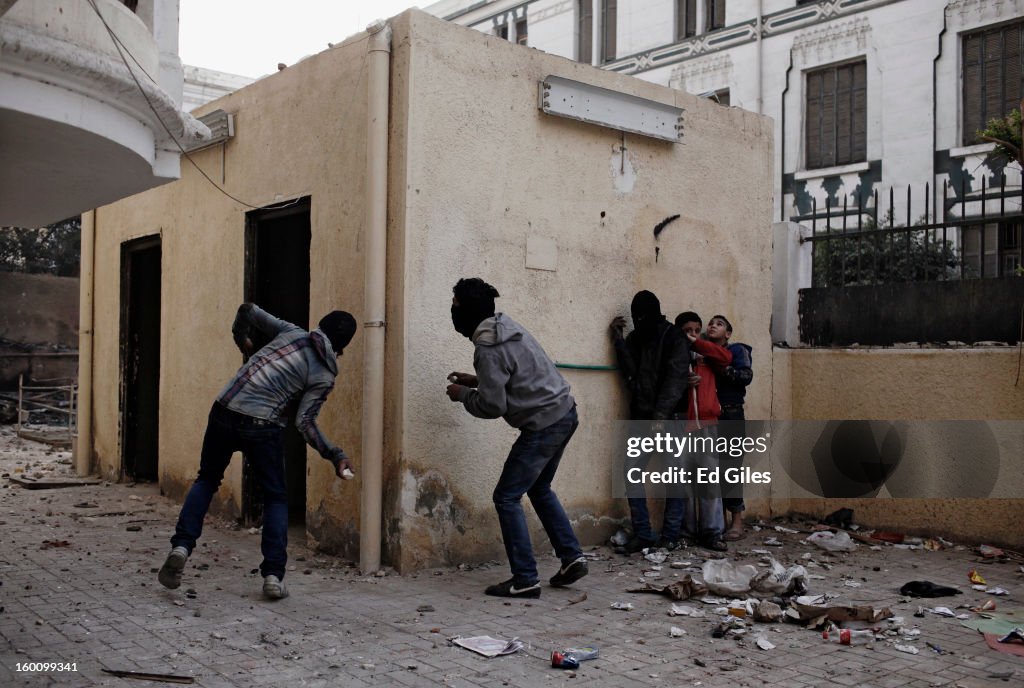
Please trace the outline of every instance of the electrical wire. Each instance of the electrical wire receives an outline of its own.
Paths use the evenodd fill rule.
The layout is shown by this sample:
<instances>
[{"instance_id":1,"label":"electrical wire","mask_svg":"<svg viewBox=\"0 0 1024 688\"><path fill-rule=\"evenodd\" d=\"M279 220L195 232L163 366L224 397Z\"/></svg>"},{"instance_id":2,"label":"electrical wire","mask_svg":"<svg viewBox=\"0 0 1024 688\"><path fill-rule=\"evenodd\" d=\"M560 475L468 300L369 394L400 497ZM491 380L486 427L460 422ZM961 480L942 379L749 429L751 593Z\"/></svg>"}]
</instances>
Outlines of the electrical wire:
<instances>
[{"instance_id":1,"label":"electrical wire","mask_svg":"<svg viewBox=\"0 0 1024 688\"><path fill-rule=\"evenodd\" d=\"M160 114L156 109L124 55L127 53L139 68L153 83L157 84L156 80L144 69L128 48L124 45L103 16L94 0L86 0L102 23L115 46L122 61L153 114L171 140L175 143L181 154L189 161L208 183L228 198L248 208L256 210L272 210L286 208L298 203L303 199L297 198L288 202L267 206L256 206L238 198L227 191L215 182L195 161L172 132ZM357 84L357 90L362 76L362 68L360 68Z\"/></svg>"}]
</instances>

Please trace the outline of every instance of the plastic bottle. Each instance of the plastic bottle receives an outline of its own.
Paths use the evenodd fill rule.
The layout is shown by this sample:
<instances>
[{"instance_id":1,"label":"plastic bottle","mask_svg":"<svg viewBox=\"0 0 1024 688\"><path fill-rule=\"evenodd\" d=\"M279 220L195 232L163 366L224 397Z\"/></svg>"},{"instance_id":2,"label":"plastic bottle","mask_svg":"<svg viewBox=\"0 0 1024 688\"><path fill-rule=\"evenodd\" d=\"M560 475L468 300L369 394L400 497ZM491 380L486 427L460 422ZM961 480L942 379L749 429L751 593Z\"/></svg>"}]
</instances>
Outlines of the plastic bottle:
<instances>
[{"instance_id":1,"label":"plastic bottle","mask_svg":"<svg viewBox=\"0 0 1024 688\"><path fill-rule=\"evenodd\" d=\"M578 669L580 662L597 658L599 654L598 648L589 646L578 648L570 648L561 652L555 651L552 653L551 662L552 666L557 668L572 669Z\"/></svg>"},{"instance_id":2,"label":"plastic bottle","mask_svg":"<svg viewBox=\"0 0 1024 688\"><path fill-rule=\"evenodd\" d=\"M870 630L860 630L842 629L833 627L833 628L823 631L822 636L824 640L838 643L844 645L866 645L875 642L875 634Z\"/></svg>"}]
</instances>

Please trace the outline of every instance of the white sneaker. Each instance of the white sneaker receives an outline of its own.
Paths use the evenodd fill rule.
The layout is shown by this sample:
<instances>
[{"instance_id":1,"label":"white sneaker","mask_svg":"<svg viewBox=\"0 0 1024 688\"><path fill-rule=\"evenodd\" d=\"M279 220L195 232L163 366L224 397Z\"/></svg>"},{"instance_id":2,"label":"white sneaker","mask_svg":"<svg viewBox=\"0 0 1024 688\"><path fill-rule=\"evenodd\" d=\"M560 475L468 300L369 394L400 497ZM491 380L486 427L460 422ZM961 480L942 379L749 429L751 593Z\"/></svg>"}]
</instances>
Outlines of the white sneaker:
<instances>
[{"instance_id":1,"label":"white sneaker","mask_svg":"<svg viewBox=\"0 0 1024 688\"><path fill-rule=\"evenodd\" d=\"M270 599L282 599L288 597L289 594L284 582L274 575L269 575L264 578L263 591L264 596Z\"/></svg>"},{"instance_id":2,"label":"white sneaker","mask_svg":"<svg viewBox=\"0 0 1024 688\"><path fill-rule=\"evenodd\" d=\"M177 589L181 583L182 573L189 554L188 550L183 546L176 546L171 550L166 559L158 574L158 580L165 587L171 589Z\"/></svg>"}]
</instances>

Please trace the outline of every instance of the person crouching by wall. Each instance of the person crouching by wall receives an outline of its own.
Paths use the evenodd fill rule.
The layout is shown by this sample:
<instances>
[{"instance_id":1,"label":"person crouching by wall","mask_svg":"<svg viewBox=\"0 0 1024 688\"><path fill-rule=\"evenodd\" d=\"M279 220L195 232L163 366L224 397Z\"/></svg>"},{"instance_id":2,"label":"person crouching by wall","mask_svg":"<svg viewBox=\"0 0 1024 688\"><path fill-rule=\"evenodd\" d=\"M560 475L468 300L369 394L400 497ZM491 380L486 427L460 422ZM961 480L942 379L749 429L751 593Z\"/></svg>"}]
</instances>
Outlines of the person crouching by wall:
<instances>
[{"instance_id":1,"label":"person crouching by wall","mask_svg":"<svg viewBox=\"0 0 1024 688\"><path fill-rule=\"evenodd\" d=\"M485 594L500 597L539 598L541 590L529 532L521 502L522 495L527 494L563 566L548 581L554 587L568 586L588 574L588 566L572 527L551 485L565 449L579 424L575 402L569 386L545 352L527 330L503 313L495 313L494 299L500 296L495 287L478 278L460 279L454 287L451 312L454 329L474 343L474 374L451 372L446 394L454 402L460 402L471 415L486 419L503 418L509 425L521 431L507 458L493 494L493 498L513 578L486 588Z\"/></svg>"},{"instance_id":2,"label":"person crouching by wall","mask_svg":"<svg viewBox=\"0 0 1024 688\"><path fill-rule=\"evenodd\" d=\"M693 372L690 377L690 388L685 397L687 430L695 436L709 438L712 445L717 438L716 426L721 411L715 381L715 370L722 370L731 363L732 356L728 350L701 337L702 321L697 313L688 311L679 314L675 320L676 325L688 339L693 363ZM723 538L724 530L724 519L721 493L718 485L699 484L691 497L685 500L684 535L706 548L717 551L727 551L727 546ZM714 468L718 466L718 454L712 450L692 453L690 458L694 467Z\"/></svg>"}]
</instances>

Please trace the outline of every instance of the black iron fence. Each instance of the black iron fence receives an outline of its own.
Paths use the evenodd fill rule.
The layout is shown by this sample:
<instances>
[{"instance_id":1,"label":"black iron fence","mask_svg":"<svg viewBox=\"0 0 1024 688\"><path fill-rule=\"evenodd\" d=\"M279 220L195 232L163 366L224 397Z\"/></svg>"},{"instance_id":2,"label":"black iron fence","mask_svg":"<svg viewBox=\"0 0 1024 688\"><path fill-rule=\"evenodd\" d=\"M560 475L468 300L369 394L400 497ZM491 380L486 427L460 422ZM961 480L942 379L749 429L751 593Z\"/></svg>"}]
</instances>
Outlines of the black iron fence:
<instances>
[{"instance_id":1,"label":"black iron fence","mask_svg":"<svg viewBox=\"0 0 1024 688\"><path fill-rule=\"evenodd\" d=\"M812 233L800 242L813 242L813 287L842 287L1016 276L1021 275L1024 262L1024 186L1007 189L1006 176L1001 174L999 186L993 187L983 178L981 191L969 192L965 179L958 190L944 181L940 198L932 199L930 185L924 185L924 197L915 220L912 188L907 186L905 205L899 211L905 214L905 222L897 222L896 190L889 188L887 209L883 212L877 190L866 199L858 195L854 206L846 196L841 206L826 201L823 212L814 200L811 214L791 219L811 227Z\"/></svg>"}]
</instances>

